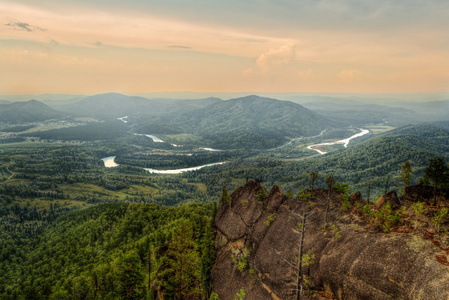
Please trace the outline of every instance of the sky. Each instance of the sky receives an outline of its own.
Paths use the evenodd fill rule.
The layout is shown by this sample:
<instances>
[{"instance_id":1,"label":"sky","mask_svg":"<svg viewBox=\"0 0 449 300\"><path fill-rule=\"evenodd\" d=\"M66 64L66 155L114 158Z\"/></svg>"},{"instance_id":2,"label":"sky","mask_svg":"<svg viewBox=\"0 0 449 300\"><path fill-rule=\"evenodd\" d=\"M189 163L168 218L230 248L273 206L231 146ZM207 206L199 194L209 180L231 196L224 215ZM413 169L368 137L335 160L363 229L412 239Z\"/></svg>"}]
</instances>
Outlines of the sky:
<instances>
[{"instance_id":1,"label":"sky","mask_svg":"<svg viewBox=\"0 0 449 300\"><path fill-rule=\"evenodd\" d=\"M51 93L93 94L109 92L138 93L190 91L195 92L253 92L258 93L307 92L328 93L336 92L355 93L432 93L449 92L449 0L226 0L127 0L66 0L0 0L0 94L28 94Z\"/></svg>"}]
</instances>

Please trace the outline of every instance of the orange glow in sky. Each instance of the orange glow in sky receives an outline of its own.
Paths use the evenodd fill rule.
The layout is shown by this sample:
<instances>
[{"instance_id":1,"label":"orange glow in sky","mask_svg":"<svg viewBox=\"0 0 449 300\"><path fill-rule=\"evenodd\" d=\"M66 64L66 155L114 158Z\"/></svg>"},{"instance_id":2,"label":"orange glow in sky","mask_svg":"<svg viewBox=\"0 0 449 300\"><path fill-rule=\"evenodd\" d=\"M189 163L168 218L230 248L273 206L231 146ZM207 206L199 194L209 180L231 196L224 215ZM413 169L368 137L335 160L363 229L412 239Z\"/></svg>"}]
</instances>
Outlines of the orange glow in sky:
<instances>
[{"instance_id":1,"label":"orange glow in sky","mask_svg":"<svg viewBox=\"0 0 449 300\"><path fill-rule=\"evenodd\" d=\"M133 1L18 1L0 0L0 94L77 93L89 94L106 92L139 93L169 91L222 92L321 92L398 93L449 92L449 1L419 1L411 0L367 1L322 1L303 0L279 1L258 0L217 2L201 0Z\"/></svg>"}]
</instances>

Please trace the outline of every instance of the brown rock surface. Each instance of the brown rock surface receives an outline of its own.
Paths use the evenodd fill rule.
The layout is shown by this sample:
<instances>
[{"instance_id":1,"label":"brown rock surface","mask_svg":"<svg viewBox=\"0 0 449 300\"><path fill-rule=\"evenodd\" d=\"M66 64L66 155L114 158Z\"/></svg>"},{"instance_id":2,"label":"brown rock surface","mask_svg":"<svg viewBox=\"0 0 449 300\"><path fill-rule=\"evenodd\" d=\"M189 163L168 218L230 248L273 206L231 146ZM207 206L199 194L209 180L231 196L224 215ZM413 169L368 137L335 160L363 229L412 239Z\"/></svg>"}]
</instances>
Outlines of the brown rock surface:
<instances>
[{"instance_id":1,"label":"brown rock surface","mask_svg":"<svg viewBox=\"0 0 449 300\"><path fill-rule=\"evenodd\" d=\"M356 192L356 193L350 196L349 198L350 204L354 206L357 203L361 203L365 202L363 200L360 192Z\"/></svg>"},{"instance_id":2,"label":"brown rock surface","mask_svg":"<svg viewBox=\"0 0 449 300\"><path fill-rule=\"evenodd\" d=\"M392 209L397 209L400 207L400 203L395 191L392 191L382 196L376 201L375 205L376 209L379 209L380 208L388 202L389 203L390 203Z\"/></svg>"},{"instance_id":3,"label":"brown rock surface","mask_svg":"<svg viewBox=\"0 0 449 300\"><path fill-rule=\"evenodd\" d=\"M342 212L339 204L342 199L333 194L331 208L328 215L329 227L323 231L324 214L327 197L327 191L312 191L315 197L314 201L304 202L284 197L280 188L274 187L267 198L261 203L254 197L260 192L261 186L256 182L251 181L244 187L240 188L232 194L232 206L224 205L219 209L215 222L217 230L217 261L213 270L214 290L222 300L232 300L243 286L247 299L295 299L295 270L288 263L296 264L299 235L295 229L301 221L297 215L303 212L315 212L306 224L304 251L315 254L315 263L304 269L309 281L309 286L316 290L323 290L337 299L449 299L449 267L437 261L435 257L448 256L445 252L433 244L431 240L425 239L420 231L409 233L376 233L360 230L360 219L356 222L353 215ZM237 266L244 260L248 266L240 271ZM248 204L243 207L238 203L242 200L248 200ZM253 215L247 211L250 207ZM336 230L331 229L332 224Z\"/></svg>"}]
</instances>

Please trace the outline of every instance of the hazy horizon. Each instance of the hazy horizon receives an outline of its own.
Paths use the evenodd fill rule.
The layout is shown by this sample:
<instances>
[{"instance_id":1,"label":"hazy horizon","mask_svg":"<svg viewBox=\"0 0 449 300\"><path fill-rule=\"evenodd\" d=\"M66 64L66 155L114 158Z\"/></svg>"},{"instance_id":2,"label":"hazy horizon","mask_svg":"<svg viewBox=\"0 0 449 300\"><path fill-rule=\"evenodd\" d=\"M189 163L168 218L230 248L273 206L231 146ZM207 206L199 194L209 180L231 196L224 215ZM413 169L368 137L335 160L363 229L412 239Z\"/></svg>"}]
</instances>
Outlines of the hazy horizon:
<instances>
[{"instance_id":1,"label":"hazy horizon","mask_svg":"<svg viewBox=\"0 0 449 300\"><path fill-rule=\"evenodd\" d=\"M449 93L395 93L391 94L361 93L322 93L316 92L304 93L269 93L247 92L192 92L188 91L172 92L167 91L165 92L141 93L127 93L109 92L89 94L60 94L56 93L30 94L16 94L4 95L0 94L0 100L15 101L26 101L30 100L47 101L70 100L79 99L91 96L116 93L128 96L136 96L151 99L198 99L214 97L226 100L254 95L282 100L297 100L309 98L330 98L346 100L351 100L375 103L396 102L425 102L449 100Z\"/></svg>"}]
</instances>

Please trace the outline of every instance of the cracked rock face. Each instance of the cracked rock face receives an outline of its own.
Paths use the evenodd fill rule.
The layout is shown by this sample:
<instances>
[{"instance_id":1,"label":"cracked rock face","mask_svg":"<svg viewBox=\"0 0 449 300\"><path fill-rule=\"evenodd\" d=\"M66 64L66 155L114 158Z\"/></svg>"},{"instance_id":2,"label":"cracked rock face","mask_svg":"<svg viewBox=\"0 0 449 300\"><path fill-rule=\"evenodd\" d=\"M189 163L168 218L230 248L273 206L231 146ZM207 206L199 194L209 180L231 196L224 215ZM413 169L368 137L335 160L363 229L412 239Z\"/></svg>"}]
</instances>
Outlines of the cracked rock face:
<instances>
[{"instance_id":1,"label":"cracked rock face","mask_svg":"<svg viewBox=\"0 0 449 300\"><path fill-rule=\"evenodd\" d=\"M295 299L298 248L299 242L298 224L302 220L297 216L305 212L314 212L305 225L304 253L313 254L315 258L313 264L303 269L303 273L315 295L302 297L320 299L316 291L320 291L336 299L449 299L449 267L437 261L435 257L448 254L449 250L445 251L437 247L419 231L408 233L375 233L364 229L368 224L361 218L340 210L341 194L330 193L330 208L328 214L328 226L323 228L328 194L326 190L308 191L316 198L306 202L285 197L279 187L274 187L266 198L260 201L256 198L263 188L256 182L250 181L233 193L231 203L220 207L215 219L216 233L217 260L212 273L214 284L213 291L219 294L221 300L233 300L236 294L243 288L247 299Z\"/></svg>"}]
</instances>

